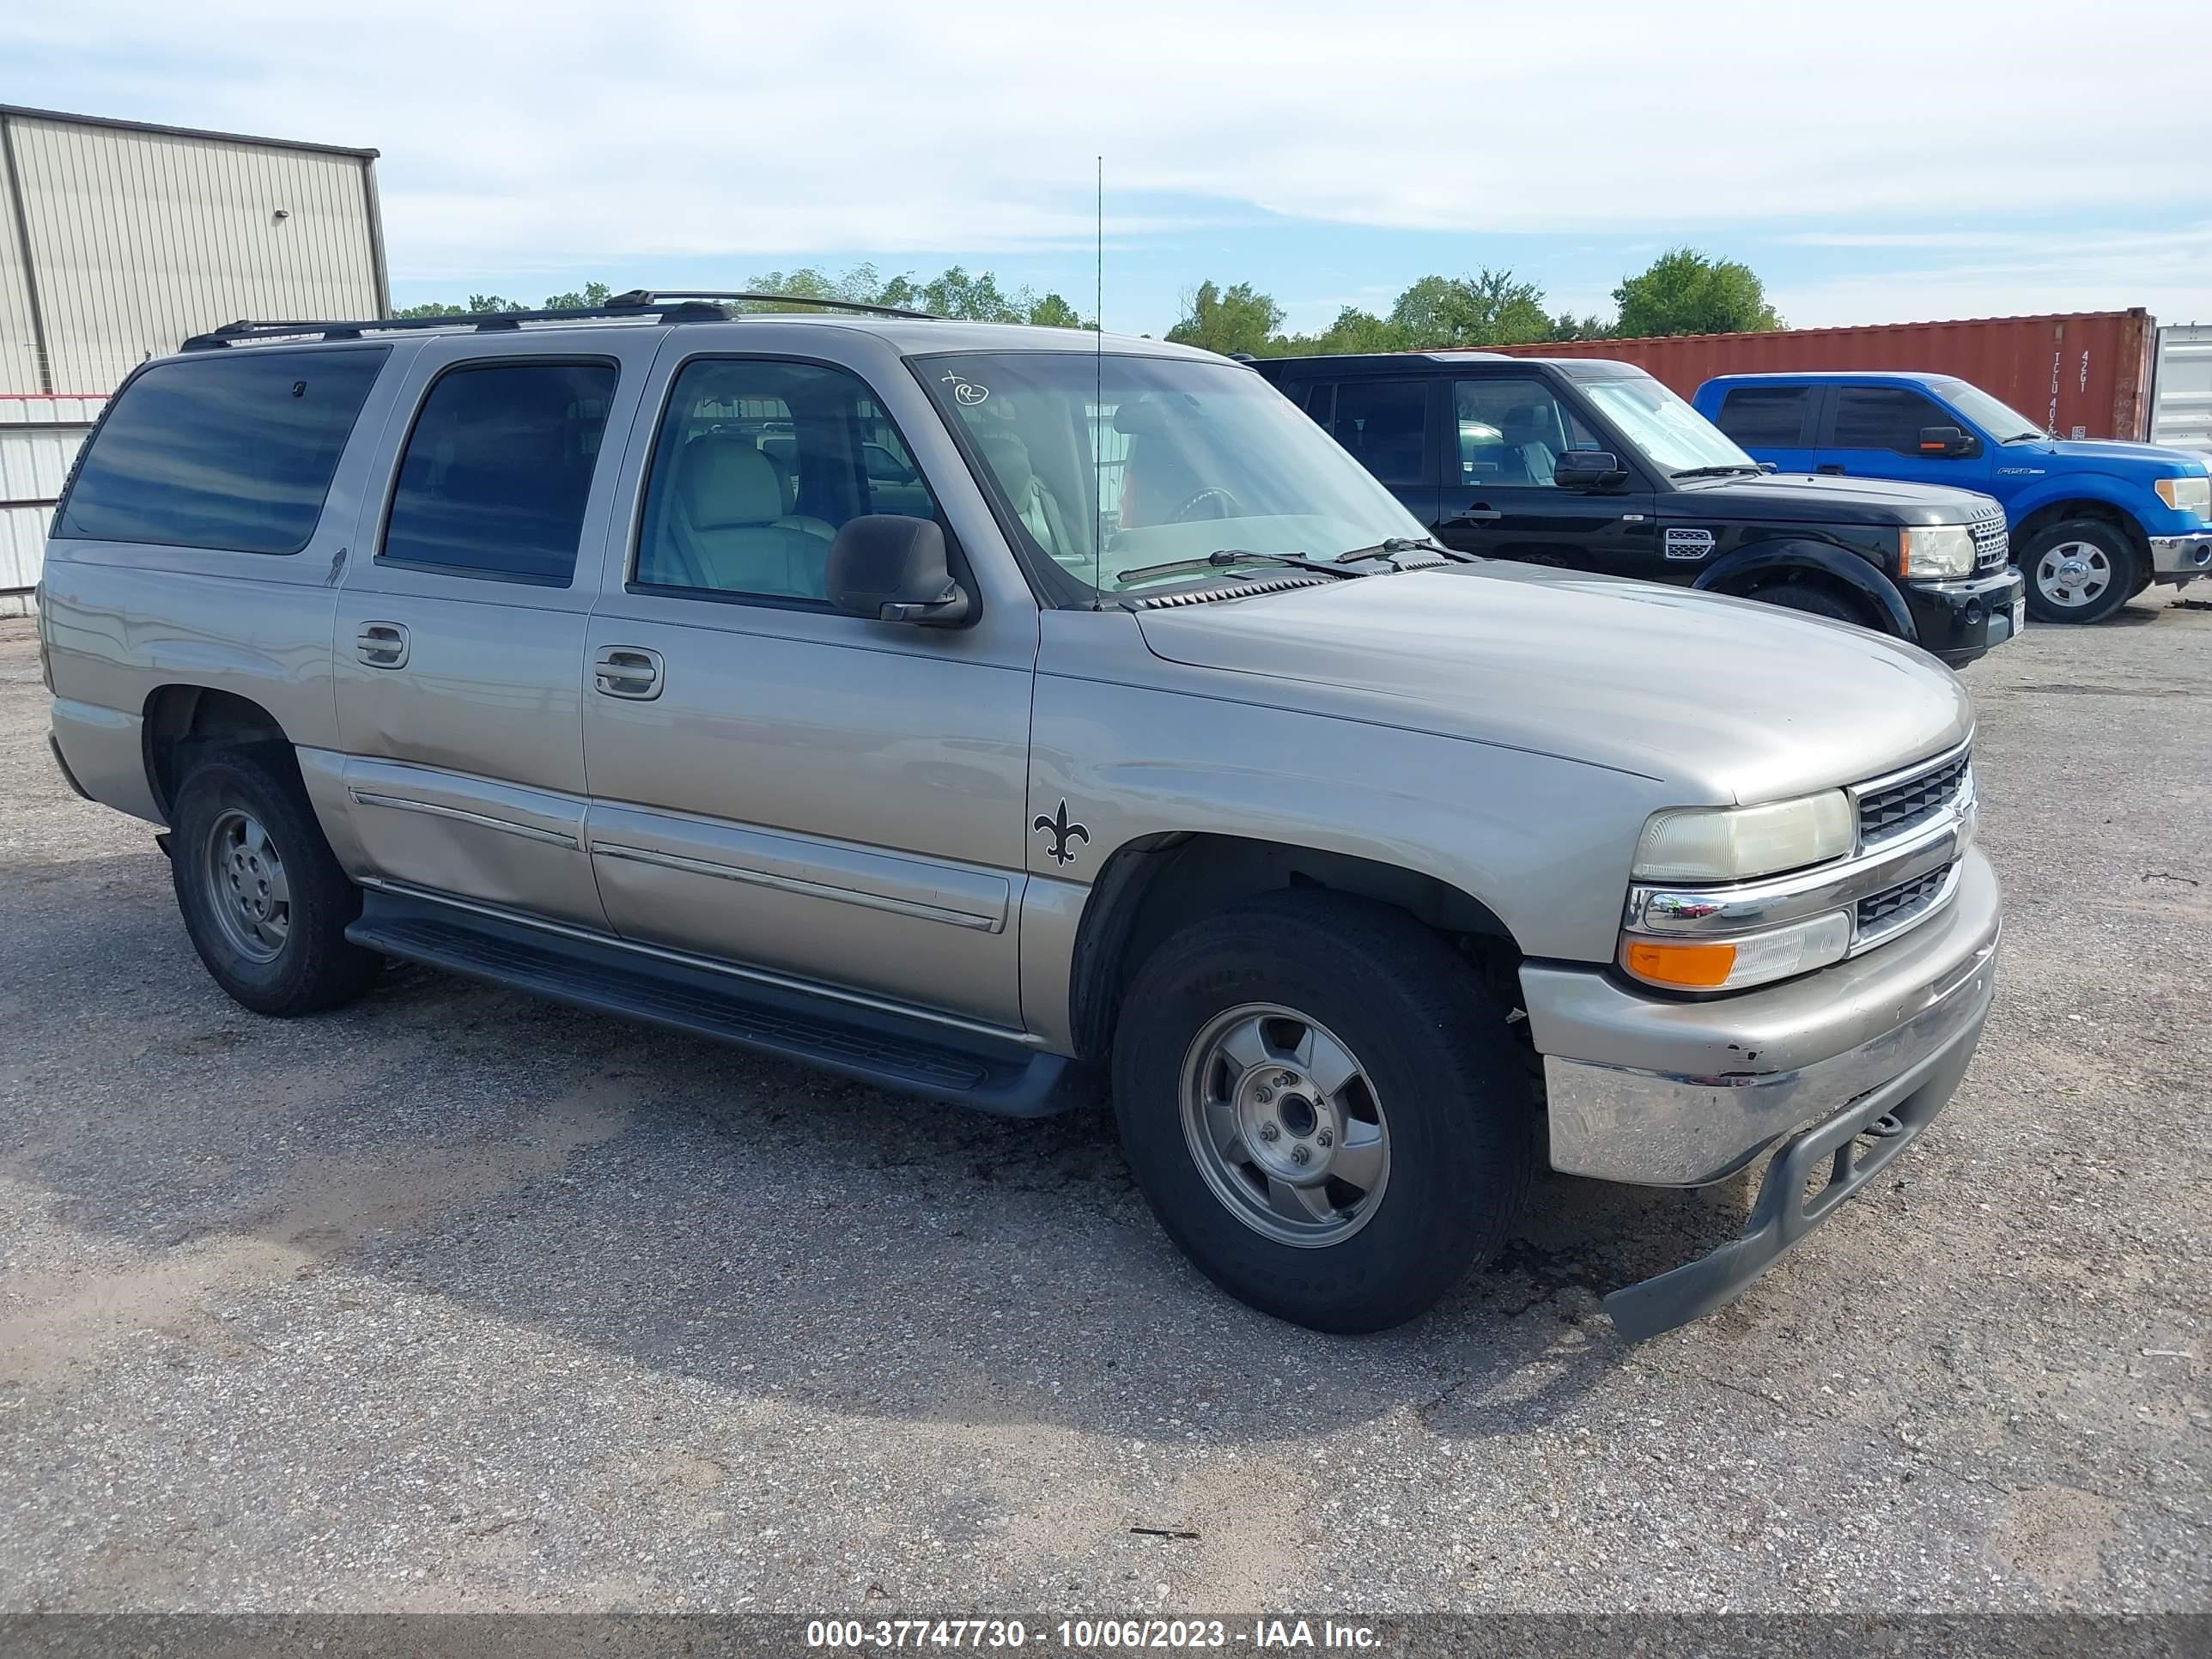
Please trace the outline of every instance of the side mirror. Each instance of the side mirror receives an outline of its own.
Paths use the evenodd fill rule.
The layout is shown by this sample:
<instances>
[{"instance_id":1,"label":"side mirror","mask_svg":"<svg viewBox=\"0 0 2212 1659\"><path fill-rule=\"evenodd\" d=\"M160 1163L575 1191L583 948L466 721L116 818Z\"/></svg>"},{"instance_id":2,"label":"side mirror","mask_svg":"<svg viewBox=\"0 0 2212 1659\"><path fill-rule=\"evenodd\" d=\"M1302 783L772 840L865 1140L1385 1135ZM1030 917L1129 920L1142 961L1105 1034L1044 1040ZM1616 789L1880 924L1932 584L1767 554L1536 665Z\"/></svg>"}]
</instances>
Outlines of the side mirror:
<instances>
[{"instance_id":1,"label":"side mirror","mask_svg":"<svg viewBox=\"0 0 2212 1659\"><path fill-rule=\"evenodd\" d=\"M1553 463L1553 481L1557 487L1571 489L1597 490L1616 488L1627 481L1627 474L1616 455L1608 452L1572 449L1561 453Z\"/></svg>"},{"instance_id":2,"label":"side mirror","mask_svg":"<svg viewBox=\"0 0 2212 1659\"><path fill-rule=\"evenodd\" d=\"M1969 457L1978 451L1978 441L1955 425L1938 425L1920 428L1918 452L1924 458L1940 458L1951 459Z\"/></svg>"},{"instance_id":3,"label":"side mirror","mask_svg":"<svg viewBox=\"0 0 2212 1659\"><path fill-rule=\"evenodd\" d=\"M875 620L939 627L959 626L973 617L975 601L950 574L943 531L934 520L891 514L871 514L849 520L837 532L827 556L825 590L830 601L842 611Z\"/></svg>"}]
</instances>

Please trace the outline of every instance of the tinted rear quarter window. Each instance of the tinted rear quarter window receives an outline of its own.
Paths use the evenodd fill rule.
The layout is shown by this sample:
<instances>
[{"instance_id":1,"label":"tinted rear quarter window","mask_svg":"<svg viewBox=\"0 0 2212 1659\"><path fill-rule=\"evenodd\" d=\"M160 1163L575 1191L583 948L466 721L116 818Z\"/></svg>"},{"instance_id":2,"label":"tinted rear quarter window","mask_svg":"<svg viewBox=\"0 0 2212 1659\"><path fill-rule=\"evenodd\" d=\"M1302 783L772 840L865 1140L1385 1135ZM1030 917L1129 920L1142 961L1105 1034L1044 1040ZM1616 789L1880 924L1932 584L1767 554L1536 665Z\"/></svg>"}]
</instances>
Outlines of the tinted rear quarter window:
<instances>
[{"instance_id":1,"label":"tinted rear quarter window","mask_svg":"<svg viewBox=\"0 0 2212 1659\"><path fill-rule=\"evenodd\" d=\"M1346 380L1338 383L1331 419L1324 423L1337 441L1383 483L1420 483L1425 469L1428 384L1425 380Z\"/></svg>"},{"instance_id":2,"label":"tinted rear quarter window","mask_svg":"<svg viewBox=\"0 0 2212 1659\"><path fill-rule=\"evenodd\" d=\"M1716 424L1734 441L1745 447L1802 447L1808 442L1808 419L1813 401L1812 389L1805 386L1737 386L1726 392Z\"/></svg>"},{"instance_id":3,"label":"tinted rear quarter window","mask_svg":"<svg viewBox=\"0 0 2212 1659\"><path fill-rule=\"evenodd\" d=\"M88 449L57 520L58 537L219 549L273 555L297 553L312 537L343 447L388 351L380 347L321 351L286 351L227 348L222 354L157 364L134 378L118 397Z\"/></svg>"},{"instance_id":4,"label":"tinted rear quarter window","mask_svg":"<svg viewBox=\"0 0 2212 1659\"><path fill-rule=\"evenodd\" d=\"M407 439L379 557L387 562L500 580L565 586L573 578L586 503L617 371L612 364L507 361L454 368L434 382Z\"/></svg>"}]
</instances>

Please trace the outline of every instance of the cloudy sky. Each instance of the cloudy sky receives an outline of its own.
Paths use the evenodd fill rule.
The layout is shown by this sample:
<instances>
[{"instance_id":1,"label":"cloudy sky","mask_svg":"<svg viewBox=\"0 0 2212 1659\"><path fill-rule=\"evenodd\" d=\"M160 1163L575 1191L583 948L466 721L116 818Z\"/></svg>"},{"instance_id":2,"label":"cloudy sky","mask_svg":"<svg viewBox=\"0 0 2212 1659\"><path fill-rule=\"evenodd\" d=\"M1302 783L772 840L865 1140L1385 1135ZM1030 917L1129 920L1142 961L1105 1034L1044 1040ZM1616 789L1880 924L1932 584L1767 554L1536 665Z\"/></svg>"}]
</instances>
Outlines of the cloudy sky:
<instances>
[{"instance_id":1,"label":"cloudy sky","mask_svg":"<svg viewBox=\"0 0 2212 1659\"><path fill-rule=\"evenodd\" d=\"M0 9L0 102L376 148L396 300L488 291L529 299L580 283L729 286L766 269L861 262L927 275L954 261L1091 304L1094 157L1105 156L1108 326L1158 332L1199 279L1252 280L1309 329L1351 303L1378 309L1417 275L1506 266L1543 284L1553 307L1607 313L1619 278L1680 241L1752 264L1790 323L1811 325L2146 306L2165 321L2212 320L2212 3L2086 5L2048 0L1729 3L1210 3L860 5L830 0L384 3L340 9L310 0L54 0Z\"/></svg>"}]
</instances>

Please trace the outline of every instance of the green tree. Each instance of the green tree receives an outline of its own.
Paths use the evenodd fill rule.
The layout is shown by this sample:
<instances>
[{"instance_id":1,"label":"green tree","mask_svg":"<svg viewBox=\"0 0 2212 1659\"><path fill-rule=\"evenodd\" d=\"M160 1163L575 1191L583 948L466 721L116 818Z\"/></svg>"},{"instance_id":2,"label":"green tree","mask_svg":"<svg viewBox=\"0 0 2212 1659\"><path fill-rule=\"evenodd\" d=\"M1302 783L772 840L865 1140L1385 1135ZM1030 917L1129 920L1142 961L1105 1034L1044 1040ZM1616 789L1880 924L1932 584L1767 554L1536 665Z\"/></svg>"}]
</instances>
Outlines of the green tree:
<instances>
[{"instance_id":1,"label":"green tree","mask_svg":"<svg viewBox=\"0 0 2212 1659\"><path fill-rule=\"evenodd\" d=\"M1564 311L1553 319L1548 330L1541 337L1549 341L1597 340L1611 337L1616 331L1613 326L1605 323L1595 314L1577 319L1571 313Z\"/></svg>"},{"instance_id":2,"label":"green tree","mask_svg":"<svg viewBox=\"0 0 2212 1659\"><path fill-rule=\"evenodd\" d=\"M550 295L544 301L542 309L580 309L604 305L612 292L606 283L591 281L580 291L572 291Z\"/></svg>"},{"instance_id":3,"label":"green tree","mask_svg":"<svg viewBox=\"0 0 2212 1659\"><path fill-rule=\"evenodd\" d=\"M1643 272L1626 277L1613 293L1620 312L1614 332L1626 337L1704 333L1771 331L1784 326L1782 320L1766 300L1762 282L1747 265L1733 261L1717 261L1686 246L1668 251Z\"/></svg>"},{"instance_id":4,"label":"green tree","mask_svg":"<svg viewBox=\"0 0 2212 1659\"><path fill-rule=\"evenodd\" d=\"M1074 307L1057 292L1049 291L1030 302L1024 321L1033 325L1075 329L1090 327Z\"/></svg>"},{"instance_id":5,"label":"green tree","mask_svg":"<svg viewBox=\"0 0 2212 1659\"><path fill-rule=\"evenodd\" d=\"M1224 354L1272 355L1283 349L1277 334L1285 313L1271 295L1259 293L1247 282L1223 289L1209 279L1184 296L1184 315L1165 334L1168 341L1196 346Z\"/></svg>"},{"instance_id":6,"label":"green tree","mask_svg":"<svg viewBox=\"0 0 2212 1659\"><path fill-rule=\"evenodd\" d=\"M1536 283L1516 278L1510 270L1492 270L1486 268L1475 276L1455 278L1431 276L1419 278L1398 296L1389 319L1404 331L1413 348L1477 347L1525 343L1547 337L1553 321L1544 308L1544 292Z\"/></svg>"}]
</instances>

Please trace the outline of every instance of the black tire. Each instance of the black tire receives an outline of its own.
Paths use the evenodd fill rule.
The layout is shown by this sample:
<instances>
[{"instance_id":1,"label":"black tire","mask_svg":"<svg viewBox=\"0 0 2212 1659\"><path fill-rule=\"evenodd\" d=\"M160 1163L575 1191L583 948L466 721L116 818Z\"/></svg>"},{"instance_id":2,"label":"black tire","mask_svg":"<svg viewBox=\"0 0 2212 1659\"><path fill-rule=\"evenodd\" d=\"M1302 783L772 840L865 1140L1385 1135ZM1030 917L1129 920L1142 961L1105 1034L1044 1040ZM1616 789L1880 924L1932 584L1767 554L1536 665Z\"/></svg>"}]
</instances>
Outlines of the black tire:
<instances>
[{"instance_id":1,"label":"black tire","mask_svg":"<svg viewBox=\"0 0 2212 1659\"><path fill-rule=\"evenodd\" d=\"M1312 891L1271 894L1191 925L1165 941L1141 966L1124 1000L1112 1056L1115 1115L1131 1170L1162 1226L1203 1273L1229 1293L1260 1310L1316 1330L1350 1334L1387 1329L1418 1316L1504 1243L1533 1177L1535 1112L1522 1057L1480 979L1447 943L1400 913L1363 902ZM1291 1008L1326 1027L1358 1061L1388 1126L1388 1171L1367 1219L1342 1241L1304 1247L1264 1236L1212 1187L1184 1131L1185 1065L1211 1024L1249 1004Z\"/></svg>"},{"instance_id":2,"label":"black tire","mask_svg":"<svg viewBox=\"0 0 2212 1659\"><path fill-rule=\"evenodd\" d=\"M377 970L380 958L346 940L343 931L361 913L361 892L341 872L285 754L275 750L235 750L210 755L193 766L177 793L171 842L172 878L188 935L210 975L232 999L257 1013L287 1018L333 1008L360 995ZM265 929L273 933L281 916L281 943L258 936L240 911L258 888L265 907ZM241 844L247 825L258 825L270 855L264 859ZM254 861L233 869L230 858L216 849L218 834L232 854ZM279 904L268 902L272 869L284 894Z\"/></svg>"},{"instance_id":3,"label":"black tire","mask_svg":"<svg viewBox=\"0 0 2212 1659\"><path fill-rule=\"evenodd\" d=\"M2081 519L2057 523L2037 532L2018 552L2017 563L2026 582L2027 612L2039 623L2091 624L2113 615L2142 588L2138 579L2148 577L2128 535L2118 526L2101 520ZM2051 583L2051 591L2045 591L2052 574L2044 570L2046 555L2056 558L2069 544L2092 549L2106 561L2106 574L2094 597L2081 604L2063 603L2060 594L2081 591L2078 587Z\"/></svg>"},{"instance_id":4,"label":"black tire","mask_svg":"<svg viewBox=\"0 0 2212 1659\"><path fill-rule=\"evenodd\" d=\"M1865 611L1824 586L1814 583L1799 581L1772 584L1753 591L1748 598L1782 608L1863 627L1869 625Z\"/></svg>"}]
</instances>

